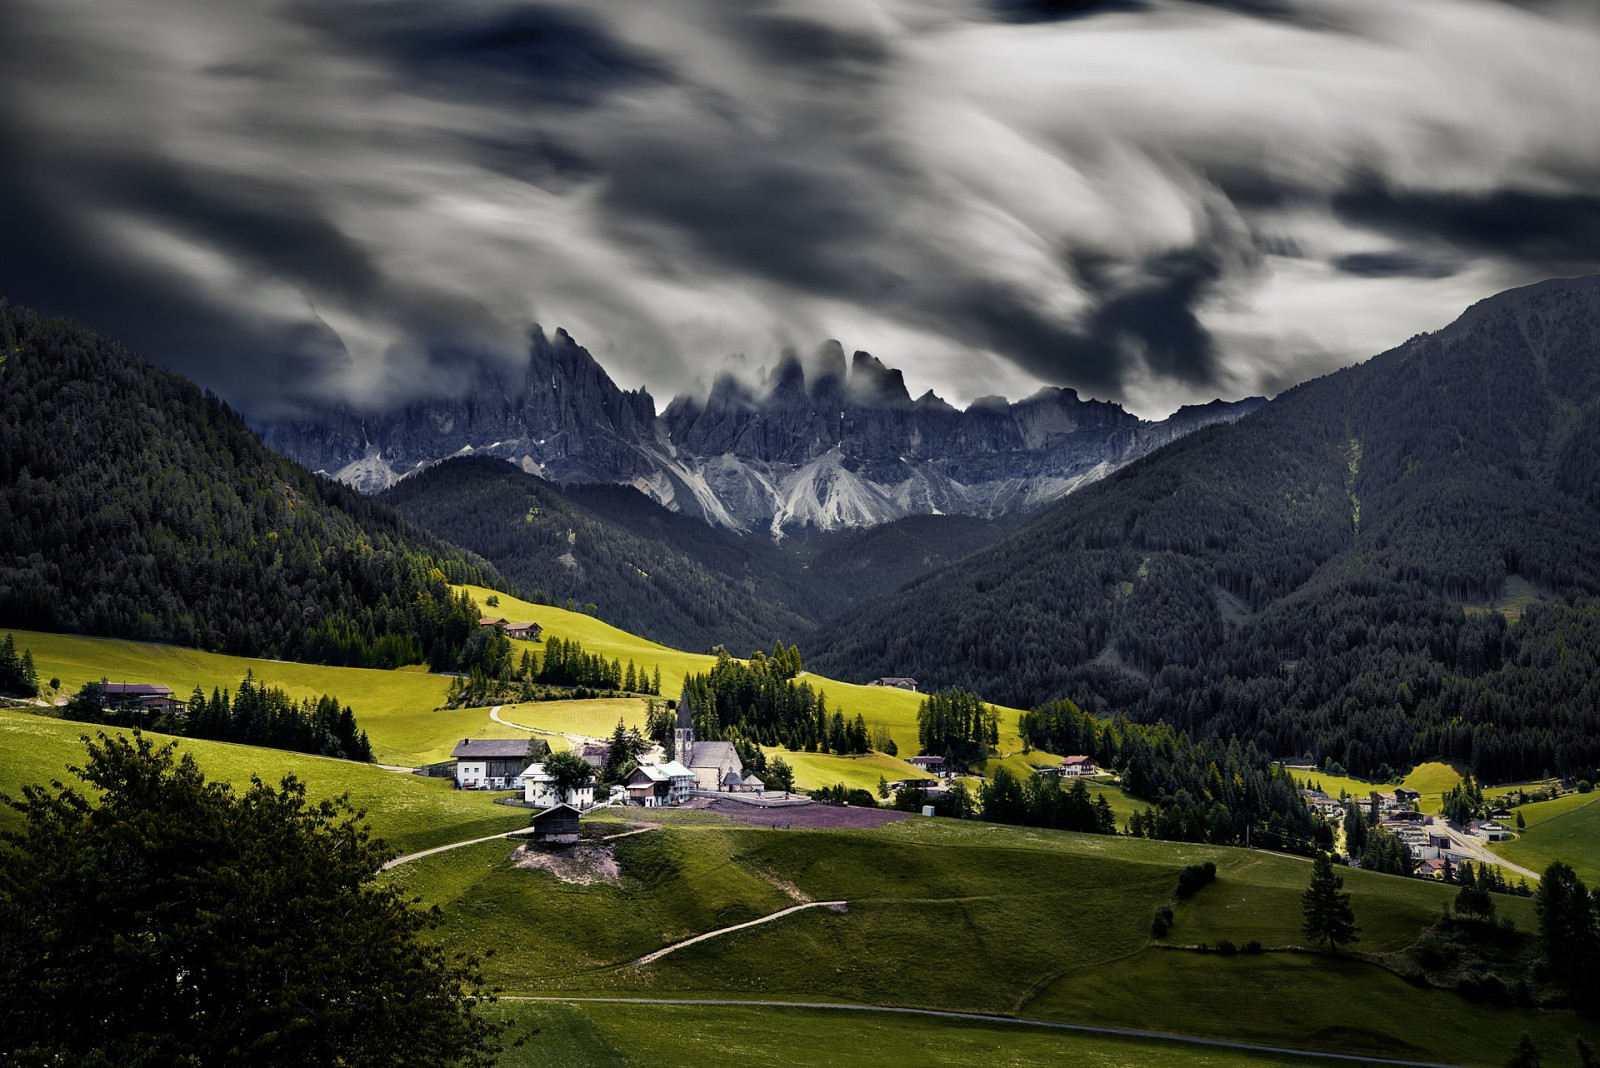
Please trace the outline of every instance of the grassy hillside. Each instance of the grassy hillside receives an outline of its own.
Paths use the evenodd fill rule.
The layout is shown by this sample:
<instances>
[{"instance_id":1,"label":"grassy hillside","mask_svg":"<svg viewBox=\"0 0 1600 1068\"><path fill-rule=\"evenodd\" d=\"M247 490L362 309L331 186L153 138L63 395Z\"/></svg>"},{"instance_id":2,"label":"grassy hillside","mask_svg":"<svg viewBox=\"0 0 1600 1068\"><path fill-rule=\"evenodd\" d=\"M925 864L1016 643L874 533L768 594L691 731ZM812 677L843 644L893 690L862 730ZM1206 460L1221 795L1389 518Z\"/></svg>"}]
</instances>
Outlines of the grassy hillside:
<instances>
[{"instance_id":1,"label":"grassy hillside","mask_svg":"<svg viewBox=\"0 0 1600 1068\"><path fill-rule=\"evenodd\" d=\"M415 766L446 758L455 742L465 737L520 737L523 733L490 721L486 709L441 711L448 680L417 667L392 670L331 667L215 654L174 646L15 630L18 647L31 649L42 680L59 677L63 696L74 692L85 683L105 678L114 682L147 682L169 685L180 699L187 699L193 687L234 689L248 671L265 684L283 688L295 699L331 694L353 707L360 726L368 732L378 762Z\"/></svg>"},{"instance_id":2,"label":"grassy hillside","mask_svg":"<svg viewBox=\"0 0 1600 1068\"><path fill-rule=\"evenodd\" d=\"M508 1051L499 1063L507 1068L638 1068L721 1063L751 1065L776 1064L774 1036L781 1036L781 1064L798 1068L902 1068L909 1064L939 1068L964 1068L976 1064L1024 1068L1059 1068L1064 1062L1082 1068L1128 1068L1135 1065L1161 1065L1167 1068L1254 1068L1267 1065L1298 1068L1327 1062L1196 1046L1181 1043L1056 1031L1041 1028L911 1016L779 1008L502 1002L497 1010L515 1020L514 1034L537 1027L538 1036L520 1049Z\"/></svg>"},{"instance_id":3,"label":"grassy hillside","mask_svg":"<svg viewBox=\"0 0 1600 1068\"><path fill-rule=\"evenodd\" d=\"M497 608L487 609L514 622L533 620L544 628L544 635L579 640L587 652L601 653L604 657L661 669L661 691L664 697L676 699L686 674L707 672L715 663L715 656L675 650L632 634L588 615L551 606L530 603L502 593ZM904 756L915 754L917 735L916 713L923 699L922 695L894 688L850 684L807 672L800 677L826 694L829 707L851 717L861 713L869 726L887 726ZM1000 707L1001 751L1021 749L1021 738L1015 733L1019 710ZM490 589L465 587L481 605L495 592ZM539 655L543 643L514 641L519 653L523 647ZM747 655L751 650L729 649L734 655Z\"/></svg>"},{"instance_id":4,"label":"grassy hillside","mask_svg":"<svg viewBox=\"0 0 1600 1068\"><path fill-rule=\"evenodd\" d=\"M353 806L366 808L374 831L404 853L526 826L527 812L493 804L489 792L451 790L449 781L390 772L372 766L255 747L180 738L181 749L193 753L203 772L210 778L245 786L253 773L272 783L290 773L304 781L312 797L331 797L348 792ZM86 754L79 735L95 733L94 725L59 721L21 712L0 710L0 791L18 797L23 784L47 784L53 780L76 783L66 770L69 765L81 764ZM16 816L8 809L0 809L0 826L9 826Z\"/></svg>"},{"instance_id":5,"label":"grassy hillside","mask_svg":"<svg viewBox=\"0 0 1600 1068\"><path fill-rule=\"evenodd\" d=\"M1590 887L1600 886L1600 793L1570 794L1554 800L1522 806L1515 810L1523 815L1528 826L1513 840L1491 845L1493 851L1511 861L1537 872L1556 860L1568 863Z\"/></svg>"},{"instance_id":6,"label":"grassy hillside","mask_svg":"<svg viewBox=\"0 0 1600 1068\"><path fill-rule=\"evenodd\" d=\"M1451 993L1415 987L1348 952L1336 960L1288 949L1237 959L1155 944L1147 932L1151 909L1169 900L1181 865L1212 858L1220 877L1178 911L1168 944L1180 946L1226 937L1278 947L1298 946L1299 895L1311 870L1301 859L1238 850L921 819L861 832L774 831L668 819L665 828L614 842L619 878L583 886L510 863L513 846L495 842L425 859L395 873L407 888L446 909L445 943L453 948L496 946L489 972L509 992L838 1001L1010 1013L1105 1026L1147 1028L1296 1047L1494 1065L1503 1060L1517 1034L1527 1029L1546 1050L1570 1048L1572 1034L1597 1032L1566 1014L1489 1009ZM1454 893L1451 888L1350 870L1344 874L1363 933L1362 953L1390 953L1409 944ZM812 910L684 948L643 967L628 962L687 936L766 915L800 899L848 901L847 911ZM1500 898L1502 912L1525 929L1533 924L1530 902Z\"/></svg>"}]
</instances>

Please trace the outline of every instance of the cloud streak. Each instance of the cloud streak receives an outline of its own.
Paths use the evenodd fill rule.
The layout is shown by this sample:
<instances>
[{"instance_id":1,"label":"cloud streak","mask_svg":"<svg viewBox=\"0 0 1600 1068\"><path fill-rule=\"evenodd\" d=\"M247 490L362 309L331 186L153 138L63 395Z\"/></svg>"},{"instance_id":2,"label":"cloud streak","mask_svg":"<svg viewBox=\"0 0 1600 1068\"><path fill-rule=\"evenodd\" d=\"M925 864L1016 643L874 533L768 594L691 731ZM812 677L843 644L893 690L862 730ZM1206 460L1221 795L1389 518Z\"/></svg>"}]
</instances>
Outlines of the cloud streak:
<instances>
[{"instance_id":1,"label":"cloud streak","mask_svg":"<svg viewBox=\"0 0 1600 1068\"><path fill-rule=\"evenodd\" d=\"M358 3L18 0L0 11L0 130L12 156L0 174L0 294L84 319L266 416L327 395L375 405L466 386L482 360L516 363L529 322L566 326L624 383L665 395L702 384L736 350L758 365L832 335L904 369L914 393L931 387L957 401L1060 383L1155 415L1184 402L1274 390L1444 323L1474 298L1540 277L1600 268L1600 21L1590 5L1469 0L1082 0L876 0L614 3L376 0Z\"/></svg>"}]
</instances>

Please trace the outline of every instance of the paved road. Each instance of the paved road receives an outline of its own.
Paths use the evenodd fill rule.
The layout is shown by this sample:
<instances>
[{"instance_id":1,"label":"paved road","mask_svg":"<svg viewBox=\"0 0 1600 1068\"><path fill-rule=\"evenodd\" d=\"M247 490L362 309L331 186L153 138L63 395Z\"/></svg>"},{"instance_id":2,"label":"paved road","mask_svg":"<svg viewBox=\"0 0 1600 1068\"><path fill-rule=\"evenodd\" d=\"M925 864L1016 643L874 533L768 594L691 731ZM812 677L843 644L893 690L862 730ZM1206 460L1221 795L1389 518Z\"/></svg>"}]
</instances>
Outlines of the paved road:
<instances>
[{"instance_id":1,"label":"paved road","mask_svg":"<svg viewBox=\"0 0 1600 1068\"><path fill-rule=\"evenodd\" d=\"M633 962L636 965L648 964L677 950L703 941L773 921L793 913L807 909L821 907L843 908L847 903L843 901L821 901L800 904L751 921L707 932L645 955Z\"/></svg>"},{"instance_id":2,"label":"paved road","mask_svg":"<svg viewBox=\"0 0 1600 1068\"><path fill-rule=\"evenodd\" d=\"M1443 825L1459 850L1482 862L1490 863L1520 874L1536 885L1540 880L1540 874L1515 864L1490 850L1482 840L1457 829L1446 822Z\"/></svg>"},{"instance_id":3,"label":"paved road","mask_svg":"<svg viewBox=\"0 0 1600 1068\"><path fill-rule=\"evenodd\" d=\"M574 1003L595 1003L737 1007L786 1008L901 1014L973 1021L994 1024L1036 1027L1075 1032L1161 1040L1263 1053L1372 1065L1389 1065L1404 1068L1461 1068L1452 1064L1302 1050L1210 1039L1160 1032L1073 1024L1025 1018L966 1012L901 1007L819 1002L754 1001L726 999L687 999L624 997L575 997L499 995L501 1001Z\"/></svg>"}]
</instances>

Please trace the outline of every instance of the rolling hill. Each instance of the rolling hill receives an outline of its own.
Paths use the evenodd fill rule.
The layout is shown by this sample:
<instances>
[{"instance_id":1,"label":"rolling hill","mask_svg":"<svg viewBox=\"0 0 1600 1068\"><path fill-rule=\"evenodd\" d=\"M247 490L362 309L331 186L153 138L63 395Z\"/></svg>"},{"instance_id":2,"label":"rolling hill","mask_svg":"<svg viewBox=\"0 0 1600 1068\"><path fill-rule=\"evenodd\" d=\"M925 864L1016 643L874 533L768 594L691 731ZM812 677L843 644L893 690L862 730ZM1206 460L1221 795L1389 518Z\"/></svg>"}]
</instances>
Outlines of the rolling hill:
<instances>
[{"instance_id":1,"label":"rolling hill","mask_svg":"<svg viewBox=\"0 0 1600 1068\"><path fill-rule=\"evenodd\" d=\"M1278 756L1307 755L1367 775L1437 757L1465 762L1490 781L1593 773L1600 760L1600 562L1593 552L1600 512L1600 277L1546 282L1485 300L1440 332L1420 336L1368 362L1301 385L1236 424L1200 430L1067 499L1005 540L824 628L809 659L821 670L851 678L907 673L936 685L963 684L1015 706L1067 694L1087 708L1248 739ZM1515 624L1496 608L1517 592Z\"/></svg>"}]
</instances>

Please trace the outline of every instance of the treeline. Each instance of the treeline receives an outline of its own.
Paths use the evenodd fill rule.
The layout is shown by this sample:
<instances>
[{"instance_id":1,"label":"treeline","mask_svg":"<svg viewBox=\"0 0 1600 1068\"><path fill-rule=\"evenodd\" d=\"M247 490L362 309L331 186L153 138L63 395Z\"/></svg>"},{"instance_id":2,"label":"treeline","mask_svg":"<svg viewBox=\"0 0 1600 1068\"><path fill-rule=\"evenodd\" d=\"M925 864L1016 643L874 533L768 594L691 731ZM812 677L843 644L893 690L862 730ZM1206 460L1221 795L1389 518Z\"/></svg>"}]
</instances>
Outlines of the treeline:
<instances>
[{"instance_id":1,"label":"treeline","mask_svg":"<svg viewBox=\"0 0 1600 1068\"><path fill-rule=\"evenodd\" d=\"M745 664L723 652L708 674L687 676L679 702L688 708L697 739L723 739L755 745L780 746L795 751L852 754L869 753L873 740L862 716L847 719L839 712L829 712L824 695L806 682L791 681L800 670L799 652L778 642L772 655L757 650Z\"/></svg>"},{"instance_id":2,"label":"treeline","mask_svg":"<svg viewBox=\"0 0 1600 1068\"><path fill-rule=\"evenodd\" d=\"M1056 777L1035 775L1021 782L1006 768L998 767L992 778L980 787L979 796L983 819L987 821L1110 835L1117 833L1115 816L1103 793L1091 800L1087 784L1081 779L1076 779L1070 788L1062 789Z\"/></svg>"},{"instance_id":3,"label":"treeline","mask_svg":"<svg viewBox=\"0 0 1600 1068\"><path fill-rule=\"evenodd\" d=\"M447 691L447 707L455 708L497 703L588 697L606 693L660 694L660 665L647 669L630 659L625 667L620 661L585 651L580 641L552 636L545 641L544 657L537 659L526 649L519 659L514 657L514 645L500 627L479 627L474 616L474 633L465 641L453 665L455 674Z\"/></svg>"},{"instance_id":4,"label":"treeline","mask_svg":"<svg viewBox=\"0 0 1600 1068\"><path fill-rule=\"evenodd\" d=\"M37 674L30 649L25 649L19 654L16 649L14 635L8 633L0 645L0 693L26 697L36 696L39 690Z\"/></svg>"},{"instance_id":5,"label":"treeline","mask_svg":"<svg viewBox=\"0 0 1600 1068\"><path fill-rule=\"evenodd\" d=\"M103 683L88 683L61 709L64 718L113 726L140 727L164 733L370 762L373 754L365 731L359 728L352 709L329 695L297 702L280 688L263 686L251 673L242 680L235 692L214 689L209 698L198 685L187 703L174 710L147 710L136 706L108 704Z\"/></svg>"},{"instance_id":6,"label":"treeline","mask_svg":"<svg viewBox=\"0 0 1600 1068\"><path fill-rule=\"evenodd\" d=\"M1019 732L1027 745L1051 752L1091 755L1100 766L1120 768L1122 786L1127 792L1155 803L1130 817L1126 830L1136 836L1182 841L1234 844L1244 841L1248 832L1252 844L1294 852L1332 847L1332 828L1304 805L1293 773L1276 765L1251 742L1196 740L1164 723L1140 724L1120 716L1103 723L1065 698L1019 716Z\"/></svg>"},{"instance_id":7,"label":"treeline","mask_svg":"<svg viewBox=\"0 0 1600 1068\"><path fill-rule=\"evenodd\" d=\"M990 752L998 743L998 712L993 706L985 704L976 694L958 687L928 695L920 704L917 715L920 751L931 756L942 756L949 763L959 767L988 758Z\"/></svg>"},{"instance_id":8,"label":"treeline","mask_svg":"<svg viewBox=\"0 0 1600 1068\"><path fill-rule=\"evenodd\" d=\"M0 617L29 628L163 642L237 655L380 667L426 661L443 631L439 616L448 613L448 583L504 584L495 569L408 523L392 510L270 452L223 401L66 321L45 320L0 300L0 594Z\"/></svg>"},{"instance_id":9,"label":"treeline","mask_svg":"<svg viewBox=\"0 0 1600 1068\"><path fill-rule=\"evenodd\" d=\"M1249 739L1264 753L1334 760L1364 778L1440 756L1466 762L1487 782L1560 775L1594 779L1600 759L1599 557L1591 549L1600 518L1600 494L1582 474L1600 469L1600 294L1592 284L1562 282L1520 291L1476 309L1455 326L1294 390L1235 425L1202 430L1078 492L1002 542L849 617L818 636L817 667L849 677L911 673L932 686L961 686L1022 708L1065 695L1100 716L1169 723L1199 737ZM1537 601L1514 628L1484 606L1510 593Z\"/></svg>"}]
</instances>

